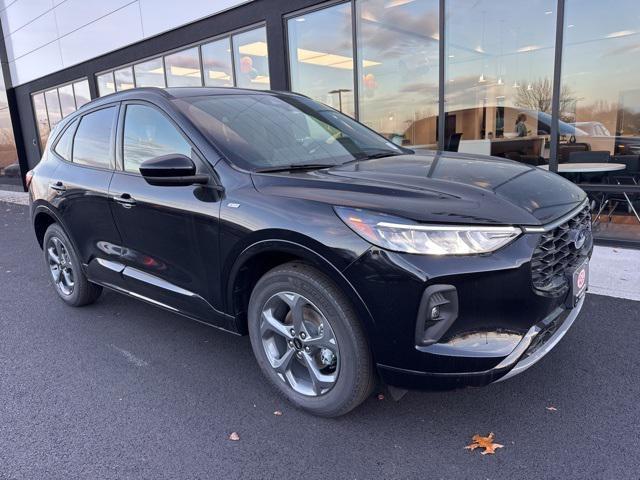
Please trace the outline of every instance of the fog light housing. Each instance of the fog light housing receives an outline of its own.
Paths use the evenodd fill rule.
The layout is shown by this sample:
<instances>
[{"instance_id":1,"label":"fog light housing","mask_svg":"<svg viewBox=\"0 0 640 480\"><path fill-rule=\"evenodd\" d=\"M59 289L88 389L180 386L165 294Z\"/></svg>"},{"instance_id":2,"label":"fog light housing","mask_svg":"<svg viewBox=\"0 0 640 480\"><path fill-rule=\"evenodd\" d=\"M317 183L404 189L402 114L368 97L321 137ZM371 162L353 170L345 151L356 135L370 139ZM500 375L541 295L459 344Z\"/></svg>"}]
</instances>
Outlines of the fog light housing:
<instances>
[{"instance_id":1,"label":"fog light housing","mask_svg":"<svg viewBox=\"0 0 640 480\"><path fill-rule=\"evenodd\" d=\"M456 319L458 315L458 297L456 288L451 285L440 284L427 287L424 292L421 300L416 323L416 331L415 335L416 345L423 346L431 345L438 342Z\"/></svg>"}]
</instances>

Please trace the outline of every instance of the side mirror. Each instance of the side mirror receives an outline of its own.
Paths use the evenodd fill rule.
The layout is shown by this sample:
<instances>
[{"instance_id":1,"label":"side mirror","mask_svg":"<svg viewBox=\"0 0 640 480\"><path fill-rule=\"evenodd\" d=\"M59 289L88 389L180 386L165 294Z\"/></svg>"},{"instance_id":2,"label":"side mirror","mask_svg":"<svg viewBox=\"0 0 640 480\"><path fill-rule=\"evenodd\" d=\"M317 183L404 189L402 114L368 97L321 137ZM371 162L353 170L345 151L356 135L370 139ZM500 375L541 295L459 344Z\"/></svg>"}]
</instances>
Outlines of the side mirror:
<instances>
[{"instance_id":1,"label":"side mirror","mask_svg":"<svg viewBox=\"0 0 640 480\"><path fill-rule=\"evenodd\" d=\"M187 186L195 184L207 184L209 181L209 175L196 175L196 167L192 159L186 156L179 154L171 154L150 159L143 162L140 166L139 170L143 177L150 185L159 186Z\"/></svg>"}]
</instances>

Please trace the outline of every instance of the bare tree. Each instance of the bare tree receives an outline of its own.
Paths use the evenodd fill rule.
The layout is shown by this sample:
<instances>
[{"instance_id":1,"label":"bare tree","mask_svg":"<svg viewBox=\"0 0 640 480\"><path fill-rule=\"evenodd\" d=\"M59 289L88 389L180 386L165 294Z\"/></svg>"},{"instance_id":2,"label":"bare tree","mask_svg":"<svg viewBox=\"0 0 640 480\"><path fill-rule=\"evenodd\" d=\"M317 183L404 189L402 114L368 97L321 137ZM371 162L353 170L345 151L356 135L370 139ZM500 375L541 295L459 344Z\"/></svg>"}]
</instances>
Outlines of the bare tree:
<instances>
[{"instance_id":1,"label":"bare tree","mask_svg":"<svg viewBox=\"0 0 640 480\"><path fill-rule=\"evenodd\" d=\"M536 80L530 83L522 82L519 85L516 96L515 103L518 107L550 113L551 113L552 97L553 88L552 83L549 78L545 78ZM561 89L560 98L560 112L571 110L575 109L575 103L580 99L574 95L572 90L569 86L563 85Z\"/></svg>"}]
</instances>

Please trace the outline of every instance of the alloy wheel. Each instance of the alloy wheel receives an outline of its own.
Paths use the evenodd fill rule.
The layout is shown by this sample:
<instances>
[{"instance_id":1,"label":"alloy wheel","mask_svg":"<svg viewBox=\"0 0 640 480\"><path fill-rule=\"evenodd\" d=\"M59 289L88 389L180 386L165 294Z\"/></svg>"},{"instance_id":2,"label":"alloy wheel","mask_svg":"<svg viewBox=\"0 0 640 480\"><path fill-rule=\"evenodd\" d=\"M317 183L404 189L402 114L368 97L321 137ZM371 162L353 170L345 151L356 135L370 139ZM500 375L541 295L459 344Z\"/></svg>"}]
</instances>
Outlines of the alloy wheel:
<instances>
[{"instance_id":1,"label":"alloy wheel","mask_svg":"<svg viewBox=\"0 0 640 480\"><path fill-rule=\"evenodd\" d=\"M308 396L318 396L326 394L335 384L339 374L340 360L339 349L334 332L325 316L310 300L299 294L291 292L280 292L270 297L263 306L260 322L260 331L263 347L271 366L281 380L298 393Z\"/></svg>"},{"instance_id":2,"label":"alloy wheel","mask_svg":"<svg viewBox=\"0 0 640 480\"><path fill-rule=\"evenodd\" d=\"M74 280L73 265L68 251L63 242L58 237L54 236L49 239L47 246L47 258L50 270L54 283L60 292L65 296L69 296L73 293L74 287Z\"/></svg>"}]
</instances>

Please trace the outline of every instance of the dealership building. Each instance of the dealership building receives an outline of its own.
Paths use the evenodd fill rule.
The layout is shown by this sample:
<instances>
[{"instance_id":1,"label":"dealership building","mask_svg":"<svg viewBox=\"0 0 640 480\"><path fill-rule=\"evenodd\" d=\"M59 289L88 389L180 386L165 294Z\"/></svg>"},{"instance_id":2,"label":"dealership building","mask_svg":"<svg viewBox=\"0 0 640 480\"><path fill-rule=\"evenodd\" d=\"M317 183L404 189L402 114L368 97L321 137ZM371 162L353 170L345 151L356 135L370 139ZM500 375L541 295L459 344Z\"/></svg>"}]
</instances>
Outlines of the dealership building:
<instances>
[{"instance_id":1,"label":"dealership building","mask_svg":"<svg viewBox=\"0 0 640 480\"><path fill-rule=\"evenodd\" d=\"M0 15L3 42L0 47L3 74L0 95L0 185L22 186L24 174L38 163L52 126L92 99L134 87L218 86L296 91L305 94L359 120L396 143L412 148L448 150L498 156L557 171L582 184L629 185L628 189L602 193L593 187L594 208L603 205L603 214L594 228L600 240L639 244L640 115L640 2L636 0L599 1L593 0L372 0L328 1L306 0L2 0ZM587 163L601 167L575 167Z\"/></svg>"}]
</instances>

